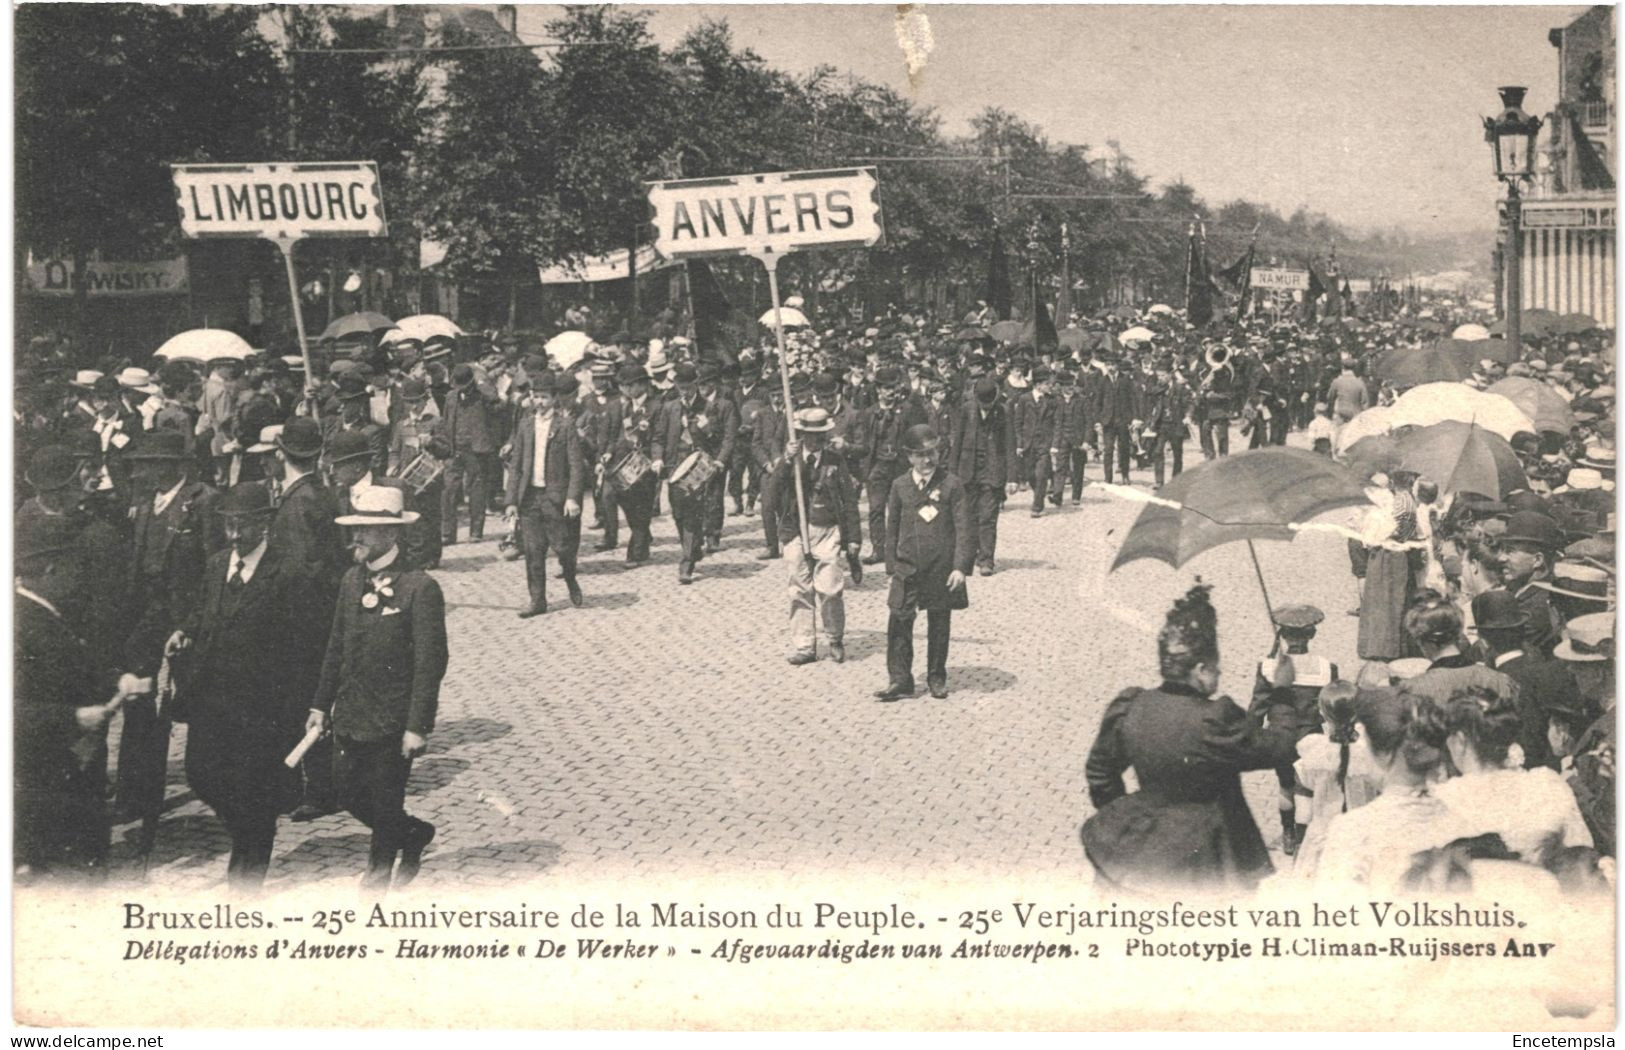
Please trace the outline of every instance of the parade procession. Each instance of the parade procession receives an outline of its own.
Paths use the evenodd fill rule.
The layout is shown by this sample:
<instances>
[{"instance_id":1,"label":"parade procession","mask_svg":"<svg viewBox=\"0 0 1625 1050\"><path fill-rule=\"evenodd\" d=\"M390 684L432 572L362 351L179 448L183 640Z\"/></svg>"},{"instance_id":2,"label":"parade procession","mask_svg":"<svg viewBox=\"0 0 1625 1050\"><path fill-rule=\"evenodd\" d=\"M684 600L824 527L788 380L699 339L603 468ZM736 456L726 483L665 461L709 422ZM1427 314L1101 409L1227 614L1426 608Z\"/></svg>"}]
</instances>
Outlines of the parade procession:
<instances>
[{"instance_id":1,"label":"parade procession","mask_svg":"<svg viewBox=\"0 0 1625 1050\"><path fill-rule=\"evenodd\" d=\"M898 874L1039 871L1121 899L1192 889L1264 900L1297 887L1354 885L1378 897L1506 886L1571 902L1611 897L1615 878L1616 395L1612 146L1585 138L1613 114L1612 11L1547 8L1546 21L1596 84L1468 85L1460 182L1482 237L1396 234L1319 215L1315 184L1257 203L1124 157L1139 129L1045 130L988 100L960 123L858 76L779 71L712 21L671 36L670 14L572 7L544 28L514 8L236 9L30 6L18 9L18 315L14 353L14 872L19 887L145 887L246 900L328 882L351 898L564 880L575 874L843 869ZM197 41L184 75L200 110L74 174L75 150L142 135L129 90L108 114L58 111L74 48L118 66L115 35ZM1412 229L1400 194L1381 226ZM1600 18L1603 63L1582 62Z\"/></svg>"}]
</instances>

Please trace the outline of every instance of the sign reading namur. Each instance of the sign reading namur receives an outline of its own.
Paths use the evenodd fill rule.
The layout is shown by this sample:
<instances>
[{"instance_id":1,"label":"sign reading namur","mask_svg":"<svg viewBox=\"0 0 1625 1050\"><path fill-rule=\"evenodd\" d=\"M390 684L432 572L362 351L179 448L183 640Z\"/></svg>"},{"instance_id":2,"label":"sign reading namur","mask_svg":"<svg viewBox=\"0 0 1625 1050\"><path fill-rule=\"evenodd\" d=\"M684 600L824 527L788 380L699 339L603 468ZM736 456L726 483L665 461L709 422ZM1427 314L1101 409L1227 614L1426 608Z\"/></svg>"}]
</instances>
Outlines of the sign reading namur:
<instances>
[{"instance_id":1,"label":"sign reading namur","mask_svg":"<svg viewBox=\"0 0 1625 1050\"><path fill-rule=\"evenodd\" d=\"M1303 291L1309 288L1309 275L1307 271L1256 267L1251 270L1250 282L1252 287L1257 289Z\"/></svg>"},{"instance_id":2,"label":"sign reading namur","mask_svg":"<svg viewBox=\"0 0 1625 1050\"><path fill-rule=\"evenodd\" d=\"M656 250L667 259L746 254L769 256L815 247L872 246L884 238L877 179L874 168L760 174L649 183Z\"/></svg>"},{"instance_id":3,"label":"sign reading namur","mask_svg":"<svg viewBox=\"0 0 1625 1050\"><path fill-rule=\"evenodd\" d=\"M288 241L319 236L382 237L387 234L378 169L374 162L331 162L327 163L177 164L172 169L182 231L188 238L253 237Z\"/></svg>"}]
</instances>

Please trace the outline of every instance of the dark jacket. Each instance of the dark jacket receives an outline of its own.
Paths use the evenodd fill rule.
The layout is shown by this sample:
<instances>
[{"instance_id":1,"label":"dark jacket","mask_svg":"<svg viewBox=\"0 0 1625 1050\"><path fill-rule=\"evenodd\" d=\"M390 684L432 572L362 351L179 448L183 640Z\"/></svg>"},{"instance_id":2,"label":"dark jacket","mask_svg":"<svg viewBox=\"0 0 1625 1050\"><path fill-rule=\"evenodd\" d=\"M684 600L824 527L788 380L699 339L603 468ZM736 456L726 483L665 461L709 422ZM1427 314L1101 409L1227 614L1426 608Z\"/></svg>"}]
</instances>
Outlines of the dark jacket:
<instances>
[{"instance_id":1,"label":"dark jacket","mask_svg":"<svg viewBox=\"0 0 1625 1050\"><path fill-rule=\"evenodd\" d=\"M1094 414L1094 422L1108 430L1128 429L1135 419L1144 420L1141 389L1138 381L1125 369L1120 369L1114 379L1103 378L1098 390Z\"/></svg>"},{"instance_id":2,"label":"dark jacket","mask_svg":"<svg viewBox=\"0 0 1625 1050\"><path fill-rule=\"evenodd\" d=\"M1018 454L1037 450L1047 454L1050 449L1064 449L1064 423L1061 399L1052 393L1040 399L1030 391L1015 400L1015 442Z\"/></svg>"},{"instance_id":3,"label":"dark jacket","mask_svg":"<svg viewBox=\"0 0 1625 1050\"><path fill-rule=\"evenodd\" d=\"M1518 740L1524 754L1523 766L1527 769L1545 765L1555 770L1559 768L1558 760L1552 755L1547 735L1547 728L1551 712L1561 707L1578 692L1578 687L1572 675L1562 662L1524 652L1494 668L1512 679L1519 686L1516 703L1521 725Z\"/></svg>"},{"instance_id":4,"label":"dark jacket","mask_svg":"<svg viewBox=\"0 0 1625 1050\"><path fill-rule=\"evenodd\" d=\"M1094 412L1094 396L1092 391L1079 390L1069 399L1063 396L1060 403L1063 449L1070 451L1082 448L1093 440Z\"/></svg>"},{"instance_id":5,"label":"dark jacket","mask_svg":"<svg viewBox=\"0 0 1625 1050\"><path fill-rule=\"evenodd\" d=\"M794 461L801 469L810 526L815 529L838 526L843 547L862 543L857 485L842 458L831 450L825 449L819 455L816 465L808 463L803 456ZM787 544L799 536L799 515L790 459L783 459L774 470L769 490L775 495L774 511L780 542Z\"/></svg>"},{"instance_id":6,"label":"dark jacket","mask_svg":"<svg viewBox=\"0 0 1625 1050\"><path fill-rule=\"evenodd\" d=\"M199 481L185 482L161 515L153 515L151 499L144 499L136 505L129 591L133 626L123 643L123 669L144 678L155 674L161 664L164 643L177 626L189 619L200 592L202 577L209 554L224 547L223 527L214 511L218 496L213 489Z\"/></svg>"},{"instance_id":7,"label":"dark jacket","mask_svg":"<svg viewBox=\"0 0 1625 1050\"><path fill-rule=\"evenodd\" d=\"M320 595L305 572L282 557L269 543L252 576L233 599L227 580L234 555L229 548L210 557L199 603L184 630L193 639L184 695L177 697L190 722L230 723L289 736L288 745L296 742L318 683L329 611L319 609Z\"/></svg>"},{"instance_id":8,"label":"dark jacket","mask_svg":"<svg viewBox=\"0 0 1625 1050\"><path fill-rule=\"evenodd\" d=\"M279 553L281 562L291 571L299 571L325 583L330 595L336 592L337 582L351 562L340 529L334 522L339 513L339 499L315 474L306 474L297 479L284 490L270 529L270 548Z\"/></svg>"},{"instance_id":9,"label":"dark jacket","mask_svg":"<svg viewBox=\"0 0 1625 1050\"><path fill-rule=\"evenodd\" d=\"M982 418L982 410L973 395L958 411L946 462L947 469L965 484L1002 489L1009 479L1019 475L1015 462L1015 433L1007 405L998 402L986 409L987 419Z\"/></svg>"},{"instance_id":10,"label":"dark jacket","mask_svg":"<svg viewBox=\"0 0 1625 1050\"><path fill-rule=\"evenodd\" d=\"M448 395L443 411L443 420L439 433L449 442L453 455L462 453L487 454L496 451L503 439L503 409L493 391L476 383L460 390L454 390Z\"/></svg>"},{"instance_id":11,"label":"dark jacket","mask_svg":"<svg viewBox=\"0 0 1625 1050\"><path fill-rule=\"evenodd\" d=\"M1179 887L1251 887L1273 870L1265 844L1241 790L1241 772L1289 765L1297 759L1293 734L1260 728L1230 699L1211 700L1183 685L1166 682L1158 689L1124 691L1107 708L1085 769L1091 801L1098 810L1084 825L1082 837L1086 855L1105 878L1129 891ZM1127 795L1121 774L1133 767L1140 790Z\"/></svg>"},{"instance_id":12,"label":"dark jacket","mask_svg":"<svg viewBox=\"0 0 1625 1050\"><path fill-rule=\"evenodd\" d=\"M721 465L730 461L738 429L737 411L731 402L719 395L711 401L699 396L691 408L684 405L680 398L667 402L654 442L652 458L663 462L664 473L668 475L694 450L703 450Z\"/></svg>"},{"instance_id":13,"label":"dark jacket","mask_svg":"<svg viewBox=\"0 0 1625 1050\"><path fill-rule=\"evenodd\" d=\"M59 862L78 864L105 856L109 835L101 791L105 771L91 768L93 758L106 759L99 734L85 733L76 722L76 708L102 703L109 698L97 688L91 656L65 620L38 603L18 593L14 602L13 785L15 862L37 865Z\"/></svg>"},{"instance_id":14,"label":"dark jacket","mask_svg":"<svg viewBox=\"0 0 1625 1050\"><path fill-rule=\"evenodd\" d=\"M903 446L903 438L909 428L929 421L929 412L917 397L909 395L887 409L878 405L868 410L867 443L862 465L866 473L887 473L906 469L907 461Z\"/></svg>"},{"instance_id":15,"label":"dark jacket","mask_svg":"<svg viewBox=\"0 0 1625 1050\"><path fill-rule=\"evenodd\" d=\"M577 424L569 413L554 409L552 416L544 458L545 497L561 510L566 500L580 502L585 485L586 474ZM517 507L530 486L536 453L535 411L528 411L519 418L514 434L506 496L506 505Z\"/></svg>"},{"instance_id":16,"label":"dark jacket","mask_svg":"<svg viewBox=\"0 0 1625 1050\"><path fill-rule=\"evenodd\" d=\"M774 470L782 458L787 440L787 429L785 417L781 411L770 404L759 406L754 418L751 434L751 458L758 468L767 471Z\"/></svg>"},{"instance_id":17,"label":"dark jacket","mask_svg":"<svg viewBox=\"0 0 1625 1050\"><path fill-rule=\"evenodd\" d=\"M407 730L426 737L434 728L440 684L448 663L444 600L438 583L426 573L417 570L395 571L393 565L379 575L395 593L367 609L362 597L373 591L366 565L353 566L342 581L327 645L314 707L329 714L335 734L357 741L378 741L400 736Z\"/></svg>"},{"instance_id":18,"label":"dark jacket","mask_svg":"<svg viewBox=\"0 0 1625 1050\"><path fill-rule=\"evenodd\" d=\"M969 577L973 567L974 522L970 515L968 495L960 478L939 466L923 489L916 485L912 471L906 471L893 480L887 502L885 561L892 583L889 605L897 609L902 601L902 581L909 580L921 609L963 606L964 591L951 595L947 587L948 574L956 570Z\"/></svg>"}]
</instances>

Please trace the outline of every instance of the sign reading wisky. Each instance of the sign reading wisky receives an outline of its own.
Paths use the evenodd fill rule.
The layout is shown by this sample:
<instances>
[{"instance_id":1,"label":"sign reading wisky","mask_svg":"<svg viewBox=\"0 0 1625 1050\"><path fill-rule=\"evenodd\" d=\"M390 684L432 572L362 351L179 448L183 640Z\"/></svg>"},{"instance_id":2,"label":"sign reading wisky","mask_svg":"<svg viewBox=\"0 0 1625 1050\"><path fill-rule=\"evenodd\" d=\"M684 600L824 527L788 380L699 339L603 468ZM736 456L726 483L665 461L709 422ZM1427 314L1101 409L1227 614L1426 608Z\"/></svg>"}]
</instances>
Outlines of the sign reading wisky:
<instances>
[{"instance_id":1,"label":"sign reading wisky","mask_svg":"<svg viewBox=\"0 0 1625 1050\"><path fill-rule=\"evenodd\" d=\"M144 262L88 262L82 279L76 272L71 260L49 259L27 265L25 290L30 294L72 296L83 285L88 296L144 296L183 293L188 290L188 269L186 257Z\"/></svg>"},{"instance_id":2,"label":"sign reading wisky","mask_svg":"<svg viewBox=\"0 0 1625 1050\"><path fill-rule=\"evenodd\" d=\"M1250 282L1253 288L1272 290L1307 290L1309 286L1309 275L1307 271L1256 267L1251 270Z\"/></svg>"},{"instance_id":3,"label":"sign reading wisky","mask_svg":"<svg viewBox=\"0 0 1625 1050\"><path fill-rule=\"evenodd\" d=\"M883 239L883 229L875 168L760 174L649 183L656 250L668 260L709 255L776 254L816 247L871 246Z\"/></svg>"},{"instance_id":4,"label":"sign reading wisky","mask_svg":"<svg viewBox=\"0 0 1625 1050\"><path fill-rule=\"evenodd\" d=\"M171 167L183 234L189 237L255 237L290 240L316 236L383 237L387 234L378 170L374 162L326 162L320 163L214 164L178 164Z\"/></svg>"}]
</instances>

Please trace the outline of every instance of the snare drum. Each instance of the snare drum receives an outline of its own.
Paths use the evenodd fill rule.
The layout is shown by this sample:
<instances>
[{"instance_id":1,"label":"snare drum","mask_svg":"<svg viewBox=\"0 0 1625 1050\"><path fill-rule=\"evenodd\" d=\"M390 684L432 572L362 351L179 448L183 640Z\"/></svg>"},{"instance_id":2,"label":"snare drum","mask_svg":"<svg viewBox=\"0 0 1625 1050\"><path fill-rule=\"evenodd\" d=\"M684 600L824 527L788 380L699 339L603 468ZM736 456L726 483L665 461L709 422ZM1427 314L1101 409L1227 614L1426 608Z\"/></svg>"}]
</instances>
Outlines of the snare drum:
<instances>
[{"instance_id":1,"label":"snare drum","mask_svg":"<svg viewBox=\"0 0 1625 1050\"><path fill-rule=\"evenodd\" d=\"M696 450L674 469L669 479L670 486L687 497L693 498L703 493L705 487L717 470L716 462L702 450Z\"/></svg>"},{"instance_id":2,"label":"snare drum","mask_svg":"<svg viewBox=\"0 0 1625 1050\"><path fill-rule=\"evenodd\" d=\"M623 492L632 488L652 472L651 460L638 449L634 448L614 466L610 469L610 477L616 488Z\"/></svg>"},{"instance_id":3,"label":"snare drum","mask_svg":"<svg viewBox=\"0 0 1625 1050\"><path fill-rule=\"evenodd\" d=\"M416 456L401 470L399 479L411 489L414 494L421 495L444 471L445 463L421 449Z\"/></svg>"}]
</instances>

